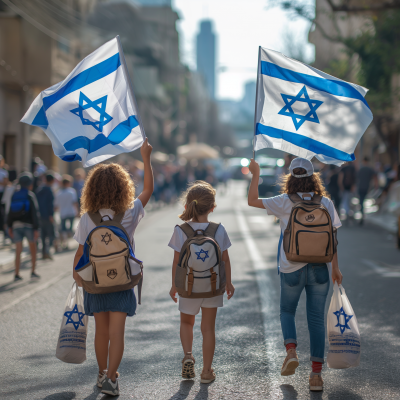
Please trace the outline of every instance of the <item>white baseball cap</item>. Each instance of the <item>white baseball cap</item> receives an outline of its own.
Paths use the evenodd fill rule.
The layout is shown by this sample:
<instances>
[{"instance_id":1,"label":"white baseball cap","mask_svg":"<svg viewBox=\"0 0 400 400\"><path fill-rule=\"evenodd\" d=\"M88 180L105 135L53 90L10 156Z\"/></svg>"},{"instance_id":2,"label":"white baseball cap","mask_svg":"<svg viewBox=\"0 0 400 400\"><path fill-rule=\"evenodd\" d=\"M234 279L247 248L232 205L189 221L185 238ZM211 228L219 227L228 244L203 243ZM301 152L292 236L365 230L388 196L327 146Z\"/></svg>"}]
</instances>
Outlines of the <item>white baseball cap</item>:
<instances>
[{"instance_id":1,"label":"white baseball cap","mask_svg":"<svg viewBox=\"0 0 400 400\"><path fill-rule=\"evenodd\" d=\"M314 168L312 162L304 158L298 157L294 159L293 159L290 165L289 170L292 176L299 178L307 177L313 175L314 171ZM306 170L306 174L297 175L293 173L293 170L298 168L302 168Z\"/></svg>"}]
</instances>

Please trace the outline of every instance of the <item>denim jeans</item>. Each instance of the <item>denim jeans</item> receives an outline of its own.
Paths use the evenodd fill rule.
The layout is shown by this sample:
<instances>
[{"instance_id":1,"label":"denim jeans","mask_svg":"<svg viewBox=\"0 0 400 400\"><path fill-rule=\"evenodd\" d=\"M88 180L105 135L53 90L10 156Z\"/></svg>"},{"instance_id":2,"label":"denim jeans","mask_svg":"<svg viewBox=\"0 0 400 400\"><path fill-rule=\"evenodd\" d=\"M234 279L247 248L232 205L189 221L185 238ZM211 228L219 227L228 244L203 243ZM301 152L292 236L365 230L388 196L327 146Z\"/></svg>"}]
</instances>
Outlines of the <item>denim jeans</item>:
<instances>
[{"instance_id":1,"label":"denim jeans","mask_svg":"<svg viewBox=\"0 0 400 400\"><path fill-rule=\"evenodd\" d=\"M280 317L285 346L289 343L293 343L297 344L297 339L295 321L295 315L300 296L304 288L306 292L306 299L307 319L310 338L311 361L324 362L325 338L325 324L324 319L326 298L329 290L329 272L326 264L307 264L306 266L292 273L280 273L281 285L280 312Z\"/></svg>"}]
</instances>

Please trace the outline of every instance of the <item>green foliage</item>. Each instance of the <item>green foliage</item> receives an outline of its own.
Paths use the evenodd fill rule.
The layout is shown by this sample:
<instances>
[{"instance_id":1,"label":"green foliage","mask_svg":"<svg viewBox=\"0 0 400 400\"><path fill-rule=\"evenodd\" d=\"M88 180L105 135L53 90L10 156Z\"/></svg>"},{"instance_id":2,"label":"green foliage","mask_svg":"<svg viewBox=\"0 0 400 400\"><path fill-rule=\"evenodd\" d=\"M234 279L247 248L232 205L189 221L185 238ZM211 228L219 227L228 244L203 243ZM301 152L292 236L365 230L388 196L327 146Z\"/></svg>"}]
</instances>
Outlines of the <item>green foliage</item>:
<instances>
[{"instance_id":1,"label":"green foliage","mask_svg":"<svg viewBox=\"0 0 400 400\"><path fill-rule=\"evenodd\" d=\"M361 84L369 89L368 99L375 108L384 110L391 106L392 94L391 82L392 74L400 72L400 10L392 10L380 13L372 18L372 27L355 38L346 39L345 43L349 50L349 53L355 52L359 55L361 64L359 74L359 80Z\"/></svg>"},{"instance_id":2,"label":"green foliage","mask_svg":"<svg viewBox=\"0 0 400 400\"><path fill-rule=\"evenodd\" d=\"M330 67L325 68L324 71L325 72L340 79L347 80L349 80L348 75L350 71L350 64L348 59L346 58L347 59L343 59L337 60L337 59L330 61L329 66Z\"/></svg>"}]
</instances>

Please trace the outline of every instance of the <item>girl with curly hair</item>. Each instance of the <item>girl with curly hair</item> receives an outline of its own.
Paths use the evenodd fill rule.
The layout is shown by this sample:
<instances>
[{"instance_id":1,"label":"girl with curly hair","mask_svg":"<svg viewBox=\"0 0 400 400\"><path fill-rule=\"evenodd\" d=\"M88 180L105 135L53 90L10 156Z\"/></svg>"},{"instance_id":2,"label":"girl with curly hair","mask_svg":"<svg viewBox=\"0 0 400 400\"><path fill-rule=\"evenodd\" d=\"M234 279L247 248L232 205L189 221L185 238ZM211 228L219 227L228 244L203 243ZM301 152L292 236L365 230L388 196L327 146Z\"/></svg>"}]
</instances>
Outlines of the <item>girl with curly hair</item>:
<instances>
[{"instance_id":1,"label":"girl with curly hair","mask_svg":"<svg viewBox=\"0 0 400 400\"><path fill-rule=\"evenodd\" d=\"M95 227L94 223L90 218L87 212L94 213L98 212L103 216L113 217L121 212L125 213L121 223L129 235L133 251L135 250L134 235L136 228L144 215L144 208L148 202L153 192L154 182L150 158L152 147L146 139L140 150L144 164L144 187L140 195L135 200L135 187L127 171L118 164L99 164L90 171L83 187L81 201L81 218L74 237L79 244L74 260L73 276L78 285L82 286L82 279L74 269L82 255L86 238ZM94 345L99 369L97 381L97 386L102 388L102 392L111 395L119 395L118 374L117 370L123 356L125 323L126 317L134 315L136 310L136 299L134 291L132 289L106 294L91 294L84 291L84 299L85 315L94 316L96 329Z\"/></svg>"},{"instance_id":2,"label":"girl with curly hair","mask_svg":"<svg viewBox=\"0 0 400 400\"><path fill-rule=\"evenodd\" d=\"M325 329L324 320L325 304L329 288L329 273L327 264L300 263L287 260L282 244L279 253L279 264L281 295L280 300L280 319L287 355L283 363L281 371L282 376L293 375L299 363L296 351L297 343L295 320L295 314L301 293L305 288L307 299L307 319L310 336L310 343L312 370L309 380L310 391L319 391L323 389L323 381L321 375L322 365L324 361L325 341ZM293 205L289 195L297 194L304 199L311 200L313 196L322 196L321 204L326 208L330 215L333 227L339 228L341 224L339 217L332 202L327 196L324 186L318 173L315 173L312 163L306 159L298 157L292 160L289 169L290 173L284 176L281 181L282 195L264 199L259 199L258 184L260 176L260 166L253 158L249 167L252 177L248 195L248 206L265 209L269 215L274 215L279 219L282 232L284 232L288 224ZM342 281L342 275L339 269L337 256L336 252L332 261L332 280L340 285Z\"/></svg>"}]
</instances>

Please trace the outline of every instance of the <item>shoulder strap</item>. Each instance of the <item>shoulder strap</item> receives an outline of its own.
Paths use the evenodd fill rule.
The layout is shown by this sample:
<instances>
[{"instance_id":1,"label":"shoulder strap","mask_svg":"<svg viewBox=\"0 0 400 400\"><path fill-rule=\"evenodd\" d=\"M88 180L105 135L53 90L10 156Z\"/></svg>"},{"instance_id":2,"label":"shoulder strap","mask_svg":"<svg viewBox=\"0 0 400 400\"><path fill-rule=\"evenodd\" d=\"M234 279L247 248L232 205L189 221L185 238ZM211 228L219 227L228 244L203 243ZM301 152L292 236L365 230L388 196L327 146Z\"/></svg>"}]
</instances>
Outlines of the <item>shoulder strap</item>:
<instances>
[{"instance_id":1,"label":"shoulder strap","mask_svg":"<svg viewBox=\"0 0 400 400\"><path fill-rule=\"evenodd\" d=\"M95 213L88 212L88 215L95 225L98 226L101 224L101 215L98 211Z\"/></svg>"},{"instance_id":2,"label":"shoulder strap","mask_svg":"<svg viewBox=\"0 0 400 400\"><path fill-rule=\"evenodd\" d=\"M294 194L288 194L289 199L295 204L300 202L305 201L296 193Z\"/></svg>"},{"instance_id":3,"label":"shoulder strap","mask_svg":"<svg viewBox=\"0 0 400 400\"><path fill-rule=\"evenodd\" d=\"M321 203L322 199L323 196L319 195L314 195L312 198L312 202L319 204Z\"/></svg>"},{"instance_id":4,"label":"shoulder strap","mask_svg":"<svg viewBox=\"0 0 400 400\"><path fill-rule=\"evenodd\" d=\"M125 214L125 212L121 212L121 213L115 215L113 219L111 220L115 223L121 224L122 221Z\"/></svg>"},{"instance_id":5,"label":"shoulder strap","mask_svg":"<svg viewBox=\"0 0 400 400\"><path fill-rule=\"evenodd\" d=\"M188 238L194 237L195 235L195 231L193 229L189 224L185 222L184 224L178 225L177 226L185 233Z\"/></svg>"},{"instance_id":6,"label":"shoulder strap","mask_svg":"<svg viewBox=\"0 0 400 400\"><path fill-rule=\"evenodd\" d=\"M215 238L216 233L220 225L220 223L218 223L210 222L208 226L205 231L205 235L210 237Z\"/></svg>"}]
</instances>

